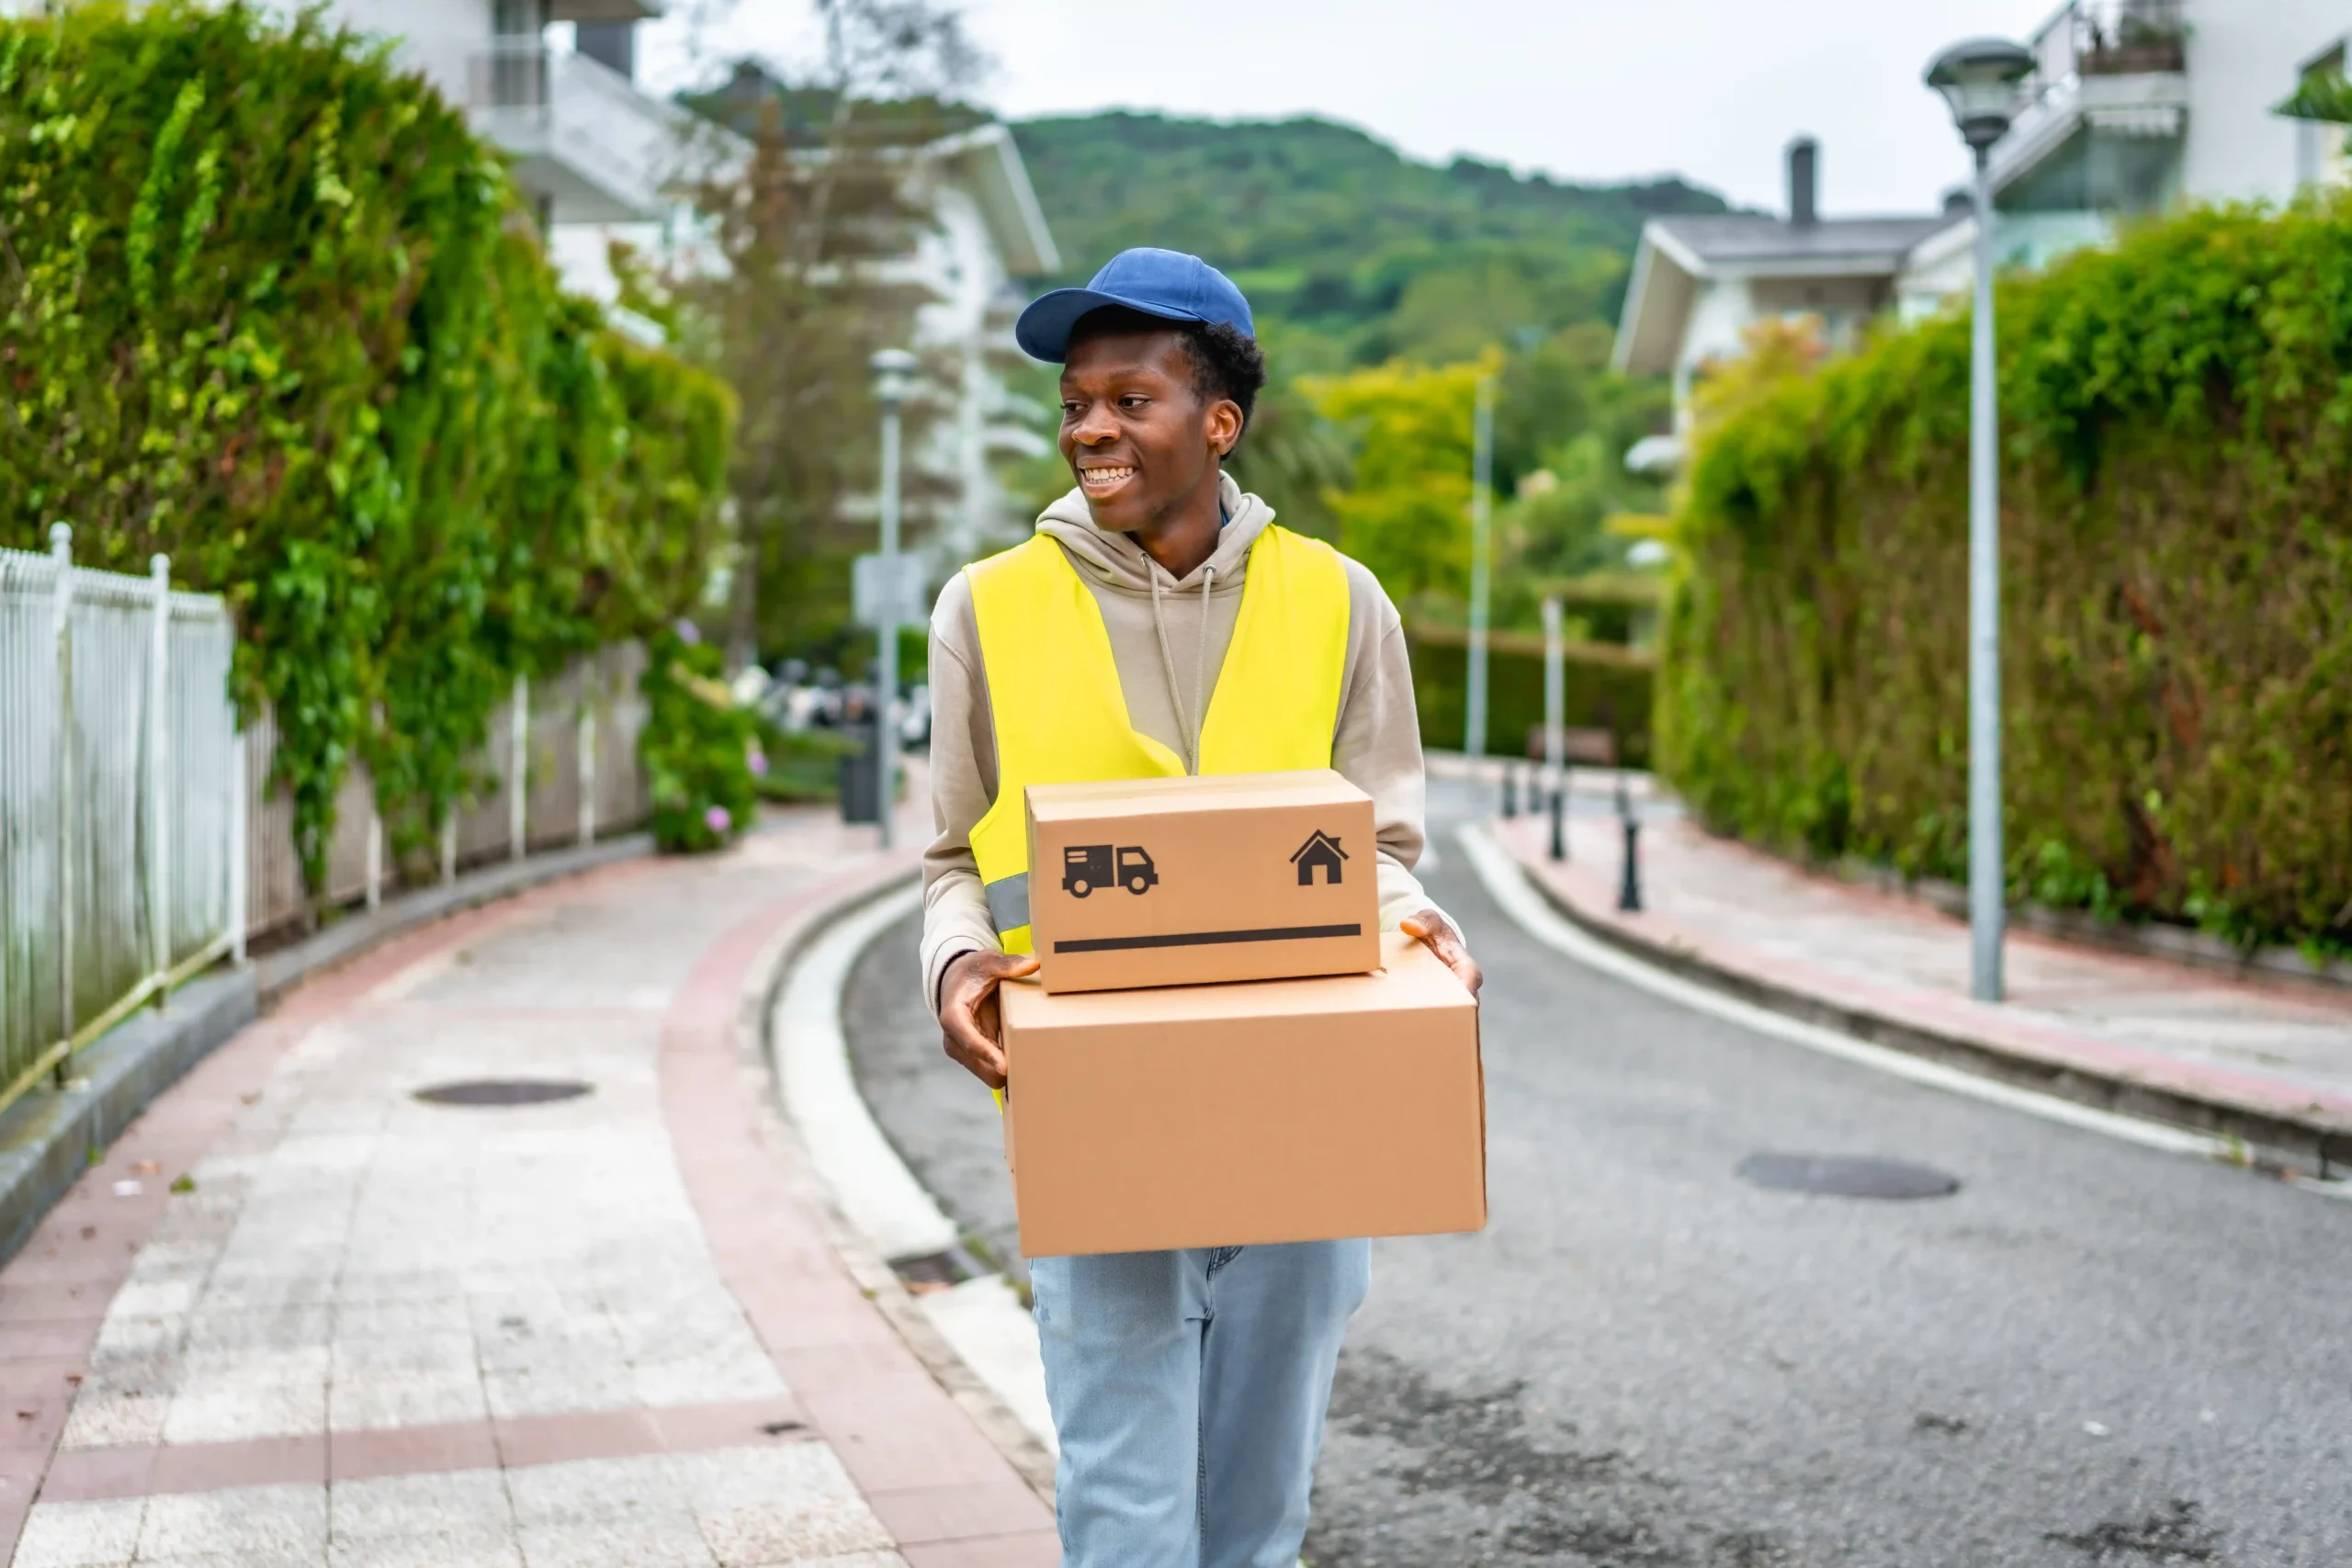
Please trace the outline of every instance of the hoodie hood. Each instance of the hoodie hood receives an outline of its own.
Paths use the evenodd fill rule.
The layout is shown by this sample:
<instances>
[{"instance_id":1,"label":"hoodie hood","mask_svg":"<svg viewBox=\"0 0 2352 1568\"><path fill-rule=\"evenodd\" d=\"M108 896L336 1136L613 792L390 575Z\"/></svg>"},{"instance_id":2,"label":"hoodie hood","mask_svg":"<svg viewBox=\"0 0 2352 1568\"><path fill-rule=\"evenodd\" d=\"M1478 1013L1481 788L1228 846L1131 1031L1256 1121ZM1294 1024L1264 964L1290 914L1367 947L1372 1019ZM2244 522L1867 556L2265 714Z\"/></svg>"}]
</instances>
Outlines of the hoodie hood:
<instances>
[{"instance_id":1,"label":"hoodie hood","mask_svg":"<svg viewBox=\"0 0 2352 1568\"><path fill-rule=\"evenodd\" d=\"M1259 535L1275 518L1272 509L1257 495L1242 491L1229 474L1220 475L1220 501L1227 516L1213 556L1181 580L1171 579L1128 534L1103 531L1094 524L1082 491L1075 488L1046 508L1036 524L1036 531L1052 536L1061 545L1078 570L1094 583L1116 592L1149 595L1156 577L1162 591L1190 592L1213 573L1213 592L1220 594L1241 592L1247 556Z\"/></svg>"},{"instance_id":2,"label":"hoodie hood","mask_svg":"<svg viewBox=\"0 0 2352 1568\"><path fill-rule=\"evenodd\" d=\"M1079 574L1102 592L1148 599L1163 677L1178 725L1186 773L1199 773L1202 732L1210 689L1209 654L1212 599L1239 593L1244 587L1248 552L1274 514L1262 499L1242 492L1229 475L1220 474L1219 495L1226 519L1213 555L1180 580L1173 580L1128 534L1105 531L1095 525L1081 491L1074 490L1046 509L1035 526L1059 543ZM1170 640L1165 597L1192 604L1198 617L1195 668L1188 704Z\"/></svg>"}]
</instances>

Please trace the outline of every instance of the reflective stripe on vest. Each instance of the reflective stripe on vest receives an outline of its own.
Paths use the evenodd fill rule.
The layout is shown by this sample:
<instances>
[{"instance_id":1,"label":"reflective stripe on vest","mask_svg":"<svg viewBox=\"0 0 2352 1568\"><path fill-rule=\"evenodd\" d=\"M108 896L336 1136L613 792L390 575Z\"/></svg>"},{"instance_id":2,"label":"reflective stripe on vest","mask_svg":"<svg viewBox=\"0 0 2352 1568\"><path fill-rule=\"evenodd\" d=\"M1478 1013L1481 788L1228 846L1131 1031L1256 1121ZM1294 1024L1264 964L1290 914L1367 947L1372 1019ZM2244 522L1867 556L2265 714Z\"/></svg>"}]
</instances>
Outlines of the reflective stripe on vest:
<instances>
[{"instance_id":1,"label":"reflective stripe on vest","mask_svg":"<svg viewBox=\"0 0 2352 1568\"><path fill-rule=\"evenodd\" d=\"M992 715L999 773L995 801L970 835L973 851L1005 951L1030 953L1025 789L1030 784L1183 775L1184 764L1170 748L1133 728L1102 613L1091 591L1051 536L1041 536L967 569ZM1201 773L1213 775L1329 767L1348 642L1350 599L1344 559L1329 546L1270 525L1251 546L1236 627L1214 686L1201 740Z\"/></svg>"}]
</instances>

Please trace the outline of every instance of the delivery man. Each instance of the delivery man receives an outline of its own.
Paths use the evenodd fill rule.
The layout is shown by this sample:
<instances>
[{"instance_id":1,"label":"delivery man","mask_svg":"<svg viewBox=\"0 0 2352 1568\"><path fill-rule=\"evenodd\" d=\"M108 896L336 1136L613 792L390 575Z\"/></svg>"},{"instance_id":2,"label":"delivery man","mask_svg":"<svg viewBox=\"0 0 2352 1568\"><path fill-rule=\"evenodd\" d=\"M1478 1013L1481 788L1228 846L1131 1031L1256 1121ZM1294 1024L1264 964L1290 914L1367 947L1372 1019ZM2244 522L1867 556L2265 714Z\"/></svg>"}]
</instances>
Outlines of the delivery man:
<instances>
[{"instance_id":1,"label":"delivery man","mask_svg":"<svg viewBox=\"0 0 2352 1568\"><path fill-rule=\"evenodd\" d=\"M948 1055L994 1089L1007 1083L994 992L1001 980L1030 974L1024 790L1035 784L1333 767L1374 799L1383 921L1421 938L1476 992L1481 976L1451 921L1430 903L1412 874L1423 845L1424 778L1408 654L1397 613L1370 571L1329 547L1276 526L1269 505L1223 474L1266 378L1248 302L1230 279L1194 256L1140 248L1114 257L1086 288L1050 291L1025 309L1015 333L1025 353L1061 365L1059 448L1078 487L1045 512L1029 541L965 570L941 593L931 626L932 779L938 835L926 854L923 971ZM1066 1568L1293 1568L1306 1530L1312 1475L1340 1339L1368 1285L1369 1243L1344 1241L1035 1259L1034 1307L1058 1442L1057 1515Z\"/></svg>"}]
</instances>

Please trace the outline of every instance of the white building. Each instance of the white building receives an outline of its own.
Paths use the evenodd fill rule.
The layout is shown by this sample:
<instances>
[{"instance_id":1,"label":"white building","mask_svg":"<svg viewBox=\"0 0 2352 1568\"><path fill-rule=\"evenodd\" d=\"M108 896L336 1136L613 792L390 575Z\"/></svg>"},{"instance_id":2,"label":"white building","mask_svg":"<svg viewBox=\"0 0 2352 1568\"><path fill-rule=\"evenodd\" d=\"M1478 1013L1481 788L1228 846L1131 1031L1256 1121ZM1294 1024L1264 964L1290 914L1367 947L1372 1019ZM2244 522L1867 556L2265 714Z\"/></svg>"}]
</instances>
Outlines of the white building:
<instances>
[{"instance_id":1,"label":"white building","mask_svg":"<svg viewBox=\"0 0 2352 1568\"><path fill-rule=\"evenodd\" d=\"M2037 62L2025 108L1991 155L1996 209L2005 220L2052 214L2113 216L2159 210L2177 200L2285 200L2325 173L2324 130L2272 112L2310 70L2342 70L2344 41L2352 29L2352 5L2344 0L2077 0L2063 8L2027 43Z\"/></svg>"},{"instance_id":2,"label":"white building","mask_svg":"<svg viewBox=\"0 0 2352 1568\"><path fill-rule=\"evenodd\" d=\"M2343 75L2352 0L2070 0L2025 42L2037 62L2016 121L1990 154L1996 259L2000 265L2039 267L2064 252L2110 239L2119 221L2190 201L2290 200L2303 186L2345 181L2344 128L2289 118L2273 112L2309 73ZM1821 220L1808 231L1792 219L1656 219L1645 229L1615 353L1621 368L1674 375L1683 419L1690 376L1708 358L1736 351L1746 324L1766 314L1824 313L1836 336L1854 311L1895 308L1907 320L1935 311L1971 286L1975 224L1964 197L1939 219ZM1636 447L1645 459L1672 460L1674 442Z\"/></svg>"},{"instance_id":3,"label":"white building","mask_svg":"<svg viewBox=\"0 0 2352 1568\"><path fill-rule=\"evenodd\" d=\"M2352 6L2346 0L2074 0L2026 41L2036 62L2018 117L1990 156L1996 261L2004 266L2039 266L2066 251L2110 239L2118 221L2188 202L2287 201L2310 186L2341 183L2346 175L2342 129L2283 117L2274 111L2310 73L2342 74ZM1931 311L1970 285L1974 225L1963 224L1914 256L1898 286L1906 317Z\"/></svg>"},{"instance_id":4,"label":"white building","mask_svg":"<svg viewBox=\"0 0 2352 1568\"><path fill-rule=\"evenodd\" d=\"M920 150L912 177L933 220L899 274L932 296L917 315L915 347L928 358L956 367L951 417L942 420L916 460L954 480L955 502L934 521L935 568L943 574L1025 531L1030 519L1012 516L995 470L999 454L1035 455L1047 449L1048 436L1014 407L1005 383L1004 367L1020 359L1012 327L1025 299L1019 280L1057 272L1061 263L1012 135L1004 125L992 123L934 141Z\"/></svg>"},{"instance_id":5,"label":"white building","mask_svg":"<svg viewBox=\"0 0 2352 1568\"><path fill-rule=\"evenodd\" d=\"M614 291L600 234L610 225L662 225L672 220L691 181L716 165L749 155L742 140L635 85L635 26L662 14L662 0L330 0L329 13L357 30L394 40L400 61L421 71L449 101L465 108L476 130L512 156L517 182L532 200L567 285L609 301ZM549 35L570 23L576 47L562 48Z\"/></svg>"}]
</instances>

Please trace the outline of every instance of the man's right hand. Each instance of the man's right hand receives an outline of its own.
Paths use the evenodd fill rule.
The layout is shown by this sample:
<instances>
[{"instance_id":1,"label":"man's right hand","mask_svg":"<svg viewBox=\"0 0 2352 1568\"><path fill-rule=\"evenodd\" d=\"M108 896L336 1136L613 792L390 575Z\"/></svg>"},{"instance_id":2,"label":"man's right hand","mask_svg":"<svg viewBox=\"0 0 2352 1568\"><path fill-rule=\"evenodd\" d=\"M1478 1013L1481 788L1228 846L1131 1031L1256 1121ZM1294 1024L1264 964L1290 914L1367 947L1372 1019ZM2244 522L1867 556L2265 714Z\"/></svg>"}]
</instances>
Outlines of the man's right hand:
<instances>
[{"instance_id":1,"label":"man's right hand","mask_svg":"<svg viewBox=\"0 0 2352 1568\"><path fill-rule=\"evenodd\" d=\"M941 982L939 1015L945 1054L992 1089L1002 1090L1007 1081L1006 1058L1001 1043L1001 1022L997 990L1001 981L1033 975L1040 965L1036 957L975 949L951 961Z\"/></svg>"}]
</instances>

